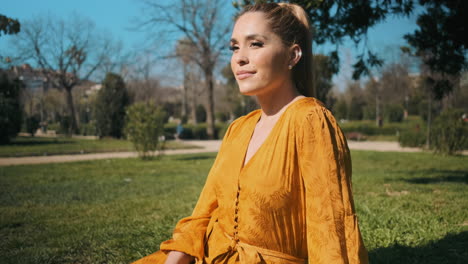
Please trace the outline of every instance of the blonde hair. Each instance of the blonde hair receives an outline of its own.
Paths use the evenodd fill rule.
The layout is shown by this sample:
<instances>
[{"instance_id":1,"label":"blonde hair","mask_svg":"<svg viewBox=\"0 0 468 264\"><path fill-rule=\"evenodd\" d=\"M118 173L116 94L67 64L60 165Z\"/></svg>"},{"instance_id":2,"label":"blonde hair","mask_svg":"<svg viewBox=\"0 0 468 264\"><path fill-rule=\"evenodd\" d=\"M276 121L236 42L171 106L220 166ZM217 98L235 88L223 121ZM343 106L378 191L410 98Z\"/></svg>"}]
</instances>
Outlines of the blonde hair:
<instances>
[{"instance_id":1,"label":"blonde hair","mask_svg":"<svg viewBox=\"0 0 468 264\"><path fill-rule=\"evenodd\" d=\"M272 31L280 37L286 46L291 46L295 44L299 45L302 51L302 55L300 61L293 67L293 80L299 93L305 96L315 96L316 94L313 83L312 60L312 38L310 22L306 13L303 8L296 4L286 3L260 3L262 4L247 5L237 17L237 19L245 13L254 12L262 12L266 17L271 27Z\"/></svg>"}]
</instances>

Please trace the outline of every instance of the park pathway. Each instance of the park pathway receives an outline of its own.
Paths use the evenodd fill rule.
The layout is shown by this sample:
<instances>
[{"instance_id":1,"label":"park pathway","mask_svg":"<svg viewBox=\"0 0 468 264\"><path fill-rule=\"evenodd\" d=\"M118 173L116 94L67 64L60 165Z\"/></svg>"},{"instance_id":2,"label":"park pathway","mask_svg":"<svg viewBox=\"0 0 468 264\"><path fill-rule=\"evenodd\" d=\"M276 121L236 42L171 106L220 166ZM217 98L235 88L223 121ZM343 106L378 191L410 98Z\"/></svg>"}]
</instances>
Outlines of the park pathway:
<instances>
[{"instance_id":1,"label":"park pathway","mask_svg":"<svg viewBox=\"0 0 468 264\"><path fill-rule=\"evenodd\" d=\"M44 156L22 157L0 158L0 166L31 164L57 163L104 159L124 158L137 157L137 152L111 152L109 153L77 154L75 155L56 155ZM349 141L348 144L350 149L355 150L388 151L397 152L421 152L422 150L418 148L404 148L399 146L398 142L370 141L359 142L355 141ZM163 155L185 154L217 152L221 144L221 140L187 140L183 143L200 147L201 148L191 149L165 150ZM462 154L467 155L467 150Z\"/></svg>"}]
</instances>

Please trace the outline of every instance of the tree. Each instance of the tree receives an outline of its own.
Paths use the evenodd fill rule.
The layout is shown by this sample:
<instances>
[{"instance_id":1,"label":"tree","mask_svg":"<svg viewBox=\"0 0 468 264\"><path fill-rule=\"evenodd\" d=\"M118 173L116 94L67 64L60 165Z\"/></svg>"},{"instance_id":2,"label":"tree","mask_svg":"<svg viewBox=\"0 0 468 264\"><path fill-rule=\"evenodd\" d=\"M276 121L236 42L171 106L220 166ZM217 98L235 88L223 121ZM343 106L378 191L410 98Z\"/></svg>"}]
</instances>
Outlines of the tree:
<instances>
[{"instance_id":1,"label":"tree","mask_svg":"<svg viewBox=\"0 0 468 264\"><path fill-rule=\"evenodd\" d=\"M102 88L99 90L96 101L95 115L98 135L101 137L104 136L111 136L117 138L121 138L124 124L125 112L125 108L129 103L129 97L122 78L118 75L113 73L108 73L102 84Z\"/></svg>"},{"instance_id":2,"label":"tree","mask_svg":"<svg viewBox=\"0 0 468 264\"><path fill-rule=\"evenodd\" d=\"M184 124L188 118L188 106L189 76L189 63L191 62L190 58L190 54L194 48L191 44L192 44L190 40L183 38L178 41L176 46L176 50L175 52L177 56L181 61L183 65L183 94L181 118Z\"/></svg>"},{"instance_id":3,"label":"tree","mask_svg":"<svg viewBox=\"0 0 468 264\"><path fill-rule=\"evenodd\" d=\"M423 62L428 68L428 81L433 83L431 91L434 97L439 100L452 91L454 84L453 79L459 80L460 73L468 66L466 58L468 43L468 33L466 30L466 18L468 15L468 2L463 0L447 1L449 0L420 0L419 3L428 8L418 18L417 23L419 27L414 33L405 35L405 38L413 49L413 53L421 58ZM406 51L411 52L407 47Z\"/></svg>"},{"instance_id":4,"label":"tree","mask_svg":"<svg viewBox=\"0 0 468 264\"><path fill-rule=\"evenodd\" d=\"M1 14L0 15L0 37L2 33L7 35L16 34L19 32L20 32L21 27L19 22L17 19L13 19Z\"/></svg>"},{"instance_id":5,"label":"tree","mask_svg":"<svg viewBox=\"0 0 468 264\"><path fill-rule=\"evenodd\" d=\"M21 29L21 25L17 19L13 19L1 14L0 15L0 36L1 36L3 32L3 35L11 35L19 33ZM3 62L7 63L11 62L11 59L7 56L4 60L2 54L0 54L0 63Z\"/></svg>"},{"instance_id":6,"label":"tree","mask_svg":"<svg viewBox=\"0 0 468 264\"><path fill-rule=\"evenodd\" d=\"M0 70L0 144L4 144L9 142L12 137L15 137L21 128L23 112L22 111L22 107L20 104L20 92L22 87L22 83L18 80L10 81L7 75Z\"/></svg>"},{"instance_id":7,"label":"tree","mask_svg":"<svg viewBox=\"0 0 468 264\"><path fill-rule=\"evenodd\" d=\"M405 98L409 95L411 82L409 78L408 68L404 65L399 63L393 63L383 68L381 76L379 82L380 94L382 98L385 98L385 104L399 104L403 105L405 101Z\"/></svg>"},{"instance_id":8,"label":"tree","mask_svg":"<svg viewBox=\"0 0 468 264\"><path fill-rule=\"evenodd\" d=\"M215 138L214 109L214 71L222 51L227 43L227 35L230 30L230 24L228 20L223 20L221 9L222 1L198 0L182 0L176 1L171 5L163 5L156 1L147 0L142 2L145 6L146 16L144 20L140 25L150 30L155 29L159 32L158 37L159 42L161 34L168 33L173 33L182 34L186 41L193 47L193 53L189 55L190 61L196 64L203 72L207 95L207 133L210 138ZM168 57L176 56L174 53Z\"/></svg>"},{"instance_id":9,"label":"tree","mask_svg":"<svg viewBox=\"0 0 468 264\"><path fill-rule=\"evenodd\" d=\"M320 54L315 54L313 58L313 71L314 71L313 75L315 79L314 82L316 86L316 95L318 99L325 103L326 107L331 107L330 103L327 96L329 92L332 87L332 78L336 71L336 70L330 61L330 58L324 55Z\"/></svg>"},{"instance_id":10,"label":"tree","mask_svg":"<svg viewBox=\"0 0 468 264\"><path fill-rule=\"evenodd\" d=\"M337 120L347 119L348 117L348 106L346 102L347 101L343 99L345 98L338 98L338 99L334 106L333 107L333 114Z\"/></svg>"},{"instance_id":11,"label":"tree","mask_svg":"<svg viewBox=\"0 0 468 264\"><path fill-rule=\"evenodd\" d=\"M467 69L467 62L466 58L468 43L468 33L466 30L466 18L468 15L468 2L461 0L450 1L444 0L420 0L419 3L427 9L419 16L417 21L419 28L414 33L405 35L405 37L412 49L405 47L406 51L420 57L423 63L421 72L424 78L428 101L427 120L427 147L430 147L433 100L440 100L451 92L454 86L460 86L460 76L463 70Z\"/></svg>"},{"instance_id":12,"label":"tree","mask_svg":"<svg viewBox=\"0 0 468 264\"><path fill-rule=\"evenodd\" d=\"M365 102L363 96L363 92L358 82L350 82L347 86L345 93L345 96L348 101L347 103L348 107L347 119L352 120L361 120L363 117L363 109L365 106Z\"/></svg>"},{"instance_id":13,"label":"tree","mask_svg":"<svg viewBox=\"0 0 468 264\"><path fill-rule=\"evenodd\" d=\"M13 40L13 47L17 53L12 59L13 63L30 62L42 69L42 75L52 82L54 87L65 91L65 96L68 107L71 123L68 133L76 132L78 128L72 94L72 89L82 81L88 79L101 65L111 49L112 45L111 39L97 35L93 23L88 19L76 16L73 16L67 21L49 16L51 17L37 17L23 23L22 30Z\"/></svg>"},{"instance_id":14,"label":"tree","mask_svg":"<svg viewBox=\"0 0 468 264\"><path fill-rule=\"evenodd\" d=\"M370 28L384 21L391 16L407 16L412 13L414 5L413 0L400 0L396 1L388 0L337 0L333 1L313 0L292 0L288 2L297 4L303 7L308 15L312 24L313 34L313 41L318 45L328 43L335 45L335 49L327 55L338 73L339 63L338 48L347 37L357 44L362 43L364 45L361 53L357 55L357 61L354 65L353 79L357 80L363 75L370 75L370 67L381 66L383 62L378 56L367 47L367 33ZM281 0L243 0L239 3L234 1L234 6L239 8L244 5L256 2L281 2Z\"/></svg>"},{"instance_id":15,"label":"tree","mask_svg":"<svg viewBox=\"0 0 468 264\"><path fill-rule=\"evenodd\" d=\"M161 88L160 81L156 78L151 75L151 71L155 64L157 60L152 53L148 52L141 52L138 54L134 54L133 62L130 66L129 64L127 69L128 73L126 74L127 78L126 84L132 103L141 102L147 102L151 101L158 102L159 98L161 98Z\"/></svg>"}]
</instances>

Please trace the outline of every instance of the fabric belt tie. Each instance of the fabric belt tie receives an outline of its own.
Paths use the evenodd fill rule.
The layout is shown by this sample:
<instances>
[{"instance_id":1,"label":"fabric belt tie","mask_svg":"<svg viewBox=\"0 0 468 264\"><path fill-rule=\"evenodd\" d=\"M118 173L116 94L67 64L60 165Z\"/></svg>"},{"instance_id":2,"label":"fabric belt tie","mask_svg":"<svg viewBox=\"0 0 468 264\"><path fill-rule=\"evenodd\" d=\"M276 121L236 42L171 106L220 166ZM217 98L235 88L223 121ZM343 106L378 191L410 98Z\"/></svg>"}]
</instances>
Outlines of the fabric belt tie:
<instances>
[{"instance_id":1,"label":"fabric belt tie","mask_svg":"<svg viewBox=\"0 0 468 264\"><path fill-rule=\"evenodd\" d=\"M213 260L213 262L226 263L233 254L238 253L239 257L239 262L243 264L250 264L265 263L265 259L270 260L275 259L277 263L292 264L307 264L307 259L302 259L280 252L259 247L255 246L245 243L239 241L237 242L228 234L224 231L224 235L231 240L231 245L228 247L226 252L217 256Z\"/></svg>"}]
</instances>

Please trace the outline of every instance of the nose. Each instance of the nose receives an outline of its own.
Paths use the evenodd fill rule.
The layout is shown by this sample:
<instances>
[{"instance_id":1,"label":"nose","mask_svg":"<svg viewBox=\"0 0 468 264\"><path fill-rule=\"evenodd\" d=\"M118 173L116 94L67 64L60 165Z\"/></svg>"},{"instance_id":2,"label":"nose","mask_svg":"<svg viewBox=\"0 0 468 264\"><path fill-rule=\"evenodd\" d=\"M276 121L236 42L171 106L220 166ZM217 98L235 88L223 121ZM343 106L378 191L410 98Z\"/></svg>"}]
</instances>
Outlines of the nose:
<instances>
[{"instance_id":1,"label":"nose","mask_svg":"<svg viewBox=\"0 0 468 264\"><path fill-rule=\"evenodd\" d=\"M234 60L238 65L242 66L249 63L248 57L242 49L240 48L237 52L233 54L234 58Z\"/></svg>"}]
</instances>

